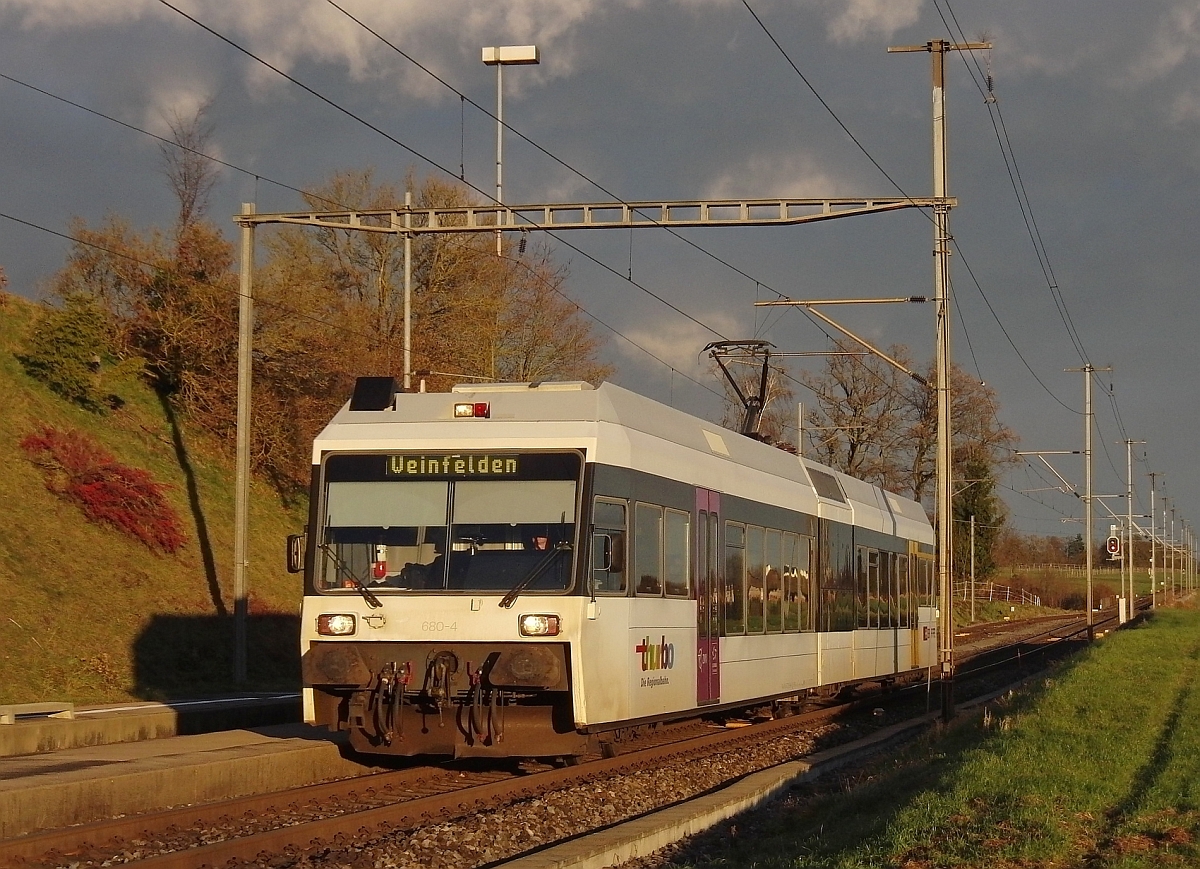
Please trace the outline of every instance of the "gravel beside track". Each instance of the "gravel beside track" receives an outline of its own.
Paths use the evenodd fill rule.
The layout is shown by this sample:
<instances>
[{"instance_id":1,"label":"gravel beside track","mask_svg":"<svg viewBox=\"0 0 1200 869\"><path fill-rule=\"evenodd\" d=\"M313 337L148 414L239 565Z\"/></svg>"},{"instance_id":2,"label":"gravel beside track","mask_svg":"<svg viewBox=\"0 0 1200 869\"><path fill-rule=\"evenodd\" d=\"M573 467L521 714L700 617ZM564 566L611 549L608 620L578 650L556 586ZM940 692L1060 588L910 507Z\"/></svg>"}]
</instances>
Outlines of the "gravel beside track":
<instances>
[{"instance_id":1,"label":"gravel beside track","mask_svg":"<svg viewBox=\"0 0 1200 869\"><path fill-rule=\"evenodd\" d=\"M741 749L646 770L548 794L459 821L430 825L405 836L382 838L355 848L309 855L291 865L276 860L258 865L283 866L428 867L432 869L470 869L514 857L542 845L600 829L690 798L748 774L810 753L817 738L839 728L828 724L810 732L784 735L749 752Z\"/></svg>"}]
</instances>

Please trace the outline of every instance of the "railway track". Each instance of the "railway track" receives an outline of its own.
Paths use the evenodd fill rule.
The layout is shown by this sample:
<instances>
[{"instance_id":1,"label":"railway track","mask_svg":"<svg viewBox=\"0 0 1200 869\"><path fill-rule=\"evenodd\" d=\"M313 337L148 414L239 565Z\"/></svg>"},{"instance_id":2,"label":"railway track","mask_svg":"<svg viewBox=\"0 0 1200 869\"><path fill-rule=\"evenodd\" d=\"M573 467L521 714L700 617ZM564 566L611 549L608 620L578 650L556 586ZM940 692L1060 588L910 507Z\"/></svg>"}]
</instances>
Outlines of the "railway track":
<instances>
[{"instance_id":1,"label":"railway track","mask_svg":"<svg viewBox=\"0 0 1200 869\"><path fill-rule=\"evenodd\" d=\"M111 820L0 842L0 866L79 868L135 864L141 867L258 866L374 865L470 867L491 863L678 803L756 771L856 739L873 730L921 715L929 706L919 684L865 696L784 718L727 721L722 725L698 721L655 729L652 739L625 743L619 756L587 758L577 766L561 767L530 763L483 766L463 763L412 767L356 779L254 797ZM1087 636L1084 619L1047 618L1031 636L1028 621L1019 640L961 660L960 690L976 679L984 692L1010 677L1008 670L1029 666L1031 651L1061 648L1052 638ZM1107 626L1109 618L1097 618L1096 627Z\"/></svg>"},{"instance_id":2,"label":"railway track","mask_svg":"<svg viewBox=\"0 0 1200 869\"><path fill-rule=\"evenodd\" d=\"M754 743L774 738L784 755L795 756L811 749L818 734L833 727L824 723L844 710L833 706L804 715L749 727L684 727L674 741L633 750L613 758L594 758L577 766L559 768L532 764L509 764L507 768L473 769L463 764L412 768L356 780L91 824L0 843L0 864L32 866L78 866L135 863L141 866L172 867L254 862L258 854L272 854L271 866L291 865L280 857L326 850L352 838L369 845L451 819L499 809L569 788L588 787L670 764L695 764L721 754L741 754Z\"/></svg>"}]
</instances>

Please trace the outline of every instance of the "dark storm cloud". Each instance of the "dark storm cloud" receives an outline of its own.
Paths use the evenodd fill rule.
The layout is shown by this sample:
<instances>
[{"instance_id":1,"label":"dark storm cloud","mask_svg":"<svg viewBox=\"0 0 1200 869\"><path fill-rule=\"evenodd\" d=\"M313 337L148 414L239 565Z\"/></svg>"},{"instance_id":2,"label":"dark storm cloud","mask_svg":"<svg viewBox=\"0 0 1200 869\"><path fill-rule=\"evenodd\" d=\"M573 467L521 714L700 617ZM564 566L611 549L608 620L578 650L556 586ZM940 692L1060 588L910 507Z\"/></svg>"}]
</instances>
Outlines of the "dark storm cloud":
<instances>
[{"instance_id":1,"label":"dark storm cloud","mask_svg":"<svg viewBox=\"0 0 1200 869\"><path fill-rule=\"evenodd\" d=\"M345 2L344 7L485 107L495 105L494 74L478 57L483 45L537 43L544 61L505 76L506 121L622 199L862 195L929 194L931 177L928 54L888 55L885 48L948 36L940 13L953 12L967 37L993 40L990 67L1006 128L1067 313L1094 365L1111 365L1123 431L1106 398L1098 395L1097 491L1124 491L1124 436L1148 441L1149 469L1166 473L1168 489L1188 512L1195 489L1192 324L1197 321L1195 204L1200 182L1200 2L1088 4L752 0L751 5L815 89L890 177L885 177L855 145L775 48L740 1ZM345 167L373 165L383 177L436 169L261 67L160 3L149 0L8 0L0 3L0 72L160 133L167 113L211 100L218 155L251 173L224 171L210 212L222 221L251 199L264 211L299 208L296 196L264 179L303 187ZM760 329L783 350L822 349L825 336L794 313L769 320L751 305L775 291L796 296L928 294L930 290L932 229L923 214L914 211L798 228L688 231L685 236L750 278L658 231L573 236L567 240L692 314L707 331L564 246L557 255L572 265L571 291L588 310L691 377L702 377L696 354L715 334L744 338ZM955 330L955 359L997 389L1006 418L1030 449L1078 449L1082 437L1080 376L1061 370L1081 365L1029 239L986 105L960 56L949 56L950 191L961 200L950 221L962 254L951 263L961 319ZM322 0L180 0L180 7L442 166L486 191L494 189L494 124ZM62 231L74 214L93 222L114 211L143 226L168 224L173 212L153 141L0 79L6 144L0 167L0 211ZM608 198L601 189L509 135L504 159L507 201L591 201ZM609 344L620 382L698 412L713 413L712 396L614 336ZM0 257L16 291L31 295L63 260L66 242L5 221ZM838 312L849 324L882 343L907 342L918 359L932 354L932 311L914 306ZM1052 511L1014 494L1010 500L1020 526L1043 533L1075 533L1058 515L1079 512L1076 499L1043 495ZM1032 376L996 323L988 302L1043 385ZM1016 489L1041 484L1021 473L1008 480ZM1077 459L1060 468L1080 481Z\"/></svg>"}]
</instances>

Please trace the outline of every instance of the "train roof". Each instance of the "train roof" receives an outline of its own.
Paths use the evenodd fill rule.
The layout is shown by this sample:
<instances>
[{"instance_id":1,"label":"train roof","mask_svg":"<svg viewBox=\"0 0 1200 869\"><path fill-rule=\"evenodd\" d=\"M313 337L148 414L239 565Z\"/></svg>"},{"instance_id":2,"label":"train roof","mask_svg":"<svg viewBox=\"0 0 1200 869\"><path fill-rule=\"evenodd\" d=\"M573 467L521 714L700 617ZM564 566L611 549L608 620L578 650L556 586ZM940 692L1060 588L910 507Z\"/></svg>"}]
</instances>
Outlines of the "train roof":
<instances>
[{"instance_id":1,"label":"train roof","mask_svg":"<svg viewBox=\"0 0 1200 869\"><path fill-rule=\"evenodd\" d=\"M374 401L363 401L358 393L334 417L314 441L314 464L329 450L407 449L412 450L474 450L502 443L508 448L587 448L593 461L636 469L837 520L931 544L932 530L922 505L805 458L797 456L607 382L595 388L584 382L557 382L459 384L448 393L396 393L387 385ZM455 404L487 404L488 418L455 418Z\"/></svg>"}]
</instances>

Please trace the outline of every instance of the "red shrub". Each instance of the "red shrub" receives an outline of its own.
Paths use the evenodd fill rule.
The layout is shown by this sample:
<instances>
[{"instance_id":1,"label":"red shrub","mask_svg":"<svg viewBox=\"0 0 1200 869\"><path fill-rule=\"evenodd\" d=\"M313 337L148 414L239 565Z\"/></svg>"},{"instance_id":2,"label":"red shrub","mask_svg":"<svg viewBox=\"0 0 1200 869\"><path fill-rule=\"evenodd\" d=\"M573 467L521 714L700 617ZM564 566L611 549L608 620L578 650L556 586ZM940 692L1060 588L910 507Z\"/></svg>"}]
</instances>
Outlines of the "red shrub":
<instances>
[{"instance_id":1,"label":"red shrub","mask_svg":"<svg viewBox=\"0 0 1200 869\"><path fill-rule=\"evenodd\" d=\"M112 527L133 537L152 549L170 553L178 551L186 542L179 517L163 497L165 486L154 481L147 471L122 465L97 443L82 433L45 427L41 432L25 436L20 445L34 462L46 473L46 486L52 492L77 504L89 520Z\"/></svg>"}]
</instances>

